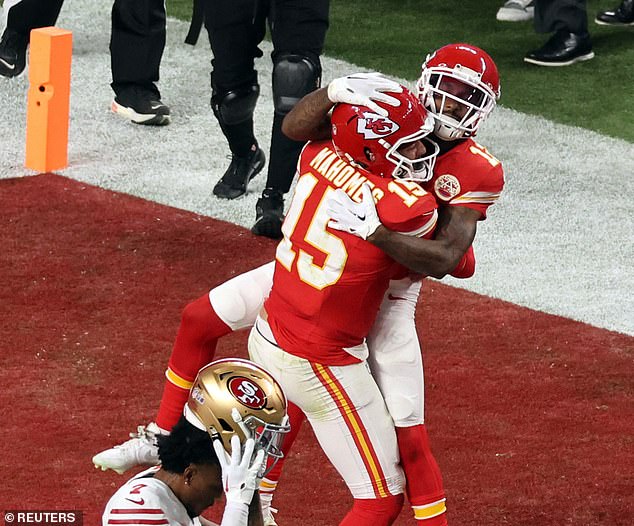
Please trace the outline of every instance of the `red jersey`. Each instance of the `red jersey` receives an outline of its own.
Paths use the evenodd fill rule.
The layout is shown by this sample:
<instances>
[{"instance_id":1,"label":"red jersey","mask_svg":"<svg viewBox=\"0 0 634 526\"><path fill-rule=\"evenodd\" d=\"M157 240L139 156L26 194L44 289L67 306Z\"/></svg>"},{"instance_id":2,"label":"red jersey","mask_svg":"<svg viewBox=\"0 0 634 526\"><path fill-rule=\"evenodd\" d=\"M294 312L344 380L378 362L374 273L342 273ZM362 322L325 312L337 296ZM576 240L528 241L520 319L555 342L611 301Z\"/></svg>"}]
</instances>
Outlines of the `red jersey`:
<instances>
[{"instance_id":1,"label":"red jersey","mask_svg":"<svg viewBox=\"0 0 634 526\"><path fill-rule=\"evenodd\" d=\"M437 158L432 179L423 185L426 190L434 195L440 205L446 204L456 206L464 206L479 211L482 215L481 220L485 219L488 207L498 199L504 186L504 177L501 162L490 154L486 149L469 138L460 143L450 150Z\"/></svg>"},{"instance_id":2,"label":"red jersey","mask_svg":"<svg viewBox=\"0 0 634 526\"><path fill-rule=\"evenodd\" d=\"M345 350L362 344L373 323L390 280L403 268L380 249L359 237L329 228L326 204L328 194L341 187L353 200L361 201L361 184L368 182L371 187L380 220L388 228L405 234L428 238L432 236L437 218L435 198L415 183L377 176L356 167L341 159L335 152L331 141L308 143L302 152L298 165L299 177L292 201L282 227L284 237L278 246L272 290L265 304L271 330L278 344L287 352L324 365L344 365L360 361Z\"/></svg>"}]
</instances>

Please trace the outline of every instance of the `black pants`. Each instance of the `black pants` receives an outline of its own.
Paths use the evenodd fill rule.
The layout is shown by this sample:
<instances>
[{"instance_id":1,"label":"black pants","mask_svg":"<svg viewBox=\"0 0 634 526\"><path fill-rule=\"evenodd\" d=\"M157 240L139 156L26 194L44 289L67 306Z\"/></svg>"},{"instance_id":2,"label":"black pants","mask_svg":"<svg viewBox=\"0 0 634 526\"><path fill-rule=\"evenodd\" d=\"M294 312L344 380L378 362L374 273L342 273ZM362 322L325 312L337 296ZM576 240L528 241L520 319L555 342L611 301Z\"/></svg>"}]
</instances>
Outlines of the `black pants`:
<instances>
[{"instance_id":1,"label":"black pants","mask_svg":"<svg viewBox=\"0 0 634 526\"><path fill-rule=\"evenodd\" d=\"M159 68L165 45L166 35L166 16L164 0L115 0L112 9L112 25L110 45L112 75L113 81L111 85L116 94L130 85L140 85L160 95L154 83L159 80Z\"/></svg>"},{"instance_id":2,"label":"black pants","mask_svg":"<svg viewBox=\"0 0 634 526\"><path fill-rule=\"evenodd\" d=\"M63 0L21 0L17 3L5 1L4 8L8 8L7 15L7 28L22 34L28 36L32 29L43 27L53 26L56 22L63 4Z\"/></svg>"},{"instance_id":3,"label":"black pants","mask_svg":"<svg viewBox=\"0 0 634 526\"><path fill-rule=\"evenodd\" d=\"M561 30L565 30L572 33L581 34L587 33L588 29L587 18L586 0L536 0L534 18L534 25L537 33L549 33Z\"/></svg>"},{"instance_id":4,"label":"black pants","mask_svg":"<svg viewBox=\"0 0 634 526\"><path fill-rule=\"evenodd\" d=\"M115 0L112 10L112 23L110 49L113 82L112 86L115 92L132 84L143 86L159 94L154 84L159 78L159 68L165 44L166 30L166 15L163 0ZM55 25L64 0L21 0L13 5L9 2L5 2L5 9L8 5L7 27L15 31L28 35L31 29Z\"/></svg>"},{"instance_id":5,"label":"black pants","mask_svg":"<svg viewBox=\"0 0 634 526\"><path fill-rule=\"evenodd\" d=\"M257 73L254 68L254 58L263 56L259 46L265 35L267 21L269 26L274 49L272 56L273 62L280 53L291 53L306 56L318 64L322 52L328 25L329 0L205 0L205 23L213 53L211 82L214 93L224 93L255 84L257 80ZM288 191L293 179L297 162L303 143L290 140L281 133L282 115L274 114L266 187L273 187L284 193ZM237 141L234 134L230 142L241 144L230 144L231 152L238 153L255 142L252 120L242 127L243 132Z\"/></svg>"}]
</instances>

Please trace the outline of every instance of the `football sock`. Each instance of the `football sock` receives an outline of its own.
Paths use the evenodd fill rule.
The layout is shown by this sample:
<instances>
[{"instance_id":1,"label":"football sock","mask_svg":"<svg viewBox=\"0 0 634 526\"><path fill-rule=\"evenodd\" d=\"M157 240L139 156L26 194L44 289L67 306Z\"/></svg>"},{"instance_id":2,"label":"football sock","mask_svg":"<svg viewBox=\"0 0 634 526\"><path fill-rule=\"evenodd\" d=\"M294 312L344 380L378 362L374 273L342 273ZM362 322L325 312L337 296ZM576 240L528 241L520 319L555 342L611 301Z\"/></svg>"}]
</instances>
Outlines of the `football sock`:
<instances>
[{"instance_id":1,"label":"football sock","mask_svg":"<svg viewBox=\"0 0 634 526\"><path fill-rule=\"evenodd\" d=\"M421 521L424 526L447 526L445 499L445 494L440 470L430 448L429 440L425 426L421 425L409 427L397 427L396 431L401 461L407 483L406 487L408 498L416 519Z\"/></svg>"},{"instance_id":2,"label":"football sock","mask_svg":"<svg viewBox=\"0 0 634 526\"><path fill-rule=\"evenodd\" d=\"M168 366L165 385L156 420L157 425L162 429L171 430L182 414L191 386L200 368L212 361L214 356L218 338L230 333L231 329L218 317L210 303L208 293L185 306L182 315L181 320Z\"/></svg>"},{"instance_id":3,"label":"football sock","mask_svg":"<svg viewBox=\"0 0 634 526\"><path fill-rule=\"evenodd\" d=\"M404 499L403 494L376 499L355 499L352 508L340 523L340 526L388 526L394 523L402 508Z\"/></svg>"}]
</instances>

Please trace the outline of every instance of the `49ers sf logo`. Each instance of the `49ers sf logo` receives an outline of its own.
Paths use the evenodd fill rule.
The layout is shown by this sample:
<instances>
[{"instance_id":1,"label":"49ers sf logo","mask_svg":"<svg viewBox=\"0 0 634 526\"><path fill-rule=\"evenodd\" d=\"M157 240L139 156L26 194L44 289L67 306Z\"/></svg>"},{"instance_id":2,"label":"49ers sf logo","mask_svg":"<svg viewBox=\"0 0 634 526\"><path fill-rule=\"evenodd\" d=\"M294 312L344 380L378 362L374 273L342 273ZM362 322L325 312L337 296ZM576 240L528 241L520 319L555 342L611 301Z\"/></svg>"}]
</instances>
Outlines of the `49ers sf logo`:
<instances>
[{"instance_id":1,"label":"49ers sf logo","mask_svg":"<svg viewBox=\"0 0 634 526\"><path fill-rule=\"evenodd\" d=\"M385 137L397 131L399 128L398 124L388 118L372 112L364 112L362 117L357 120L357 132L363 135L367 139L375 139Z\"/></svg>"},{"instance_id":2,"label":"49ers sf logo","mask_svg":"<svg viewBox=\"0 0 634 526\"><path fill-rule=\"evenodd\" d=\"M252 409L262 409L266 404L266 396L262 389L255 383L251 380L245 377L238 376L231 379L228 383L229 390L234 397L244 405Z\"/></svg>"}]
</instances>

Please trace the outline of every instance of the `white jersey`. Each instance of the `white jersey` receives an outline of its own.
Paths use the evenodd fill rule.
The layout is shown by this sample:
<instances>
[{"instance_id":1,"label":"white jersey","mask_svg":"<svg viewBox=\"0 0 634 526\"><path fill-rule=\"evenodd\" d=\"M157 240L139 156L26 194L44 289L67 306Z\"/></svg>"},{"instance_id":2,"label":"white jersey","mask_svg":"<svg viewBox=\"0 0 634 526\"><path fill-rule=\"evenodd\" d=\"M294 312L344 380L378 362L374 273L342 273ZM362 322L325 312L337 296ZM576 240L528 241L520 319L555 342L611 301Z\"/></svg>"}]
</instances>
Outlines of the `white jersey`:
<instances>
[{"instance_id":1,"label":"white jersey","mask_svg":"<svg viewBox=\"0 0 634 526\"><path fill-rule=\"evenodd\" d=\"M202 526L198 517L191 519L184 506L165 483L152 476L161 468L157 466L144 471L140 473L125 483L111 498L107 504L102 517L102 526L148 524L170 526Z\"/></svg>"}]
</instances>

